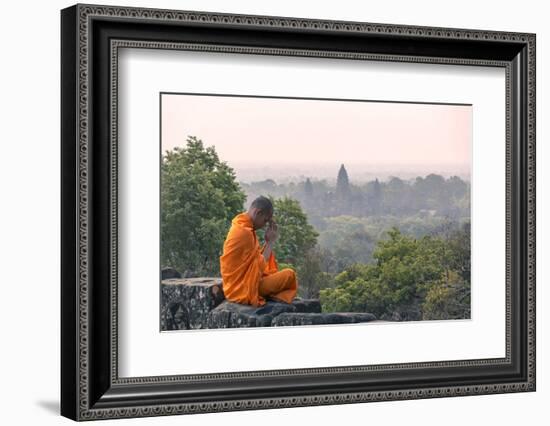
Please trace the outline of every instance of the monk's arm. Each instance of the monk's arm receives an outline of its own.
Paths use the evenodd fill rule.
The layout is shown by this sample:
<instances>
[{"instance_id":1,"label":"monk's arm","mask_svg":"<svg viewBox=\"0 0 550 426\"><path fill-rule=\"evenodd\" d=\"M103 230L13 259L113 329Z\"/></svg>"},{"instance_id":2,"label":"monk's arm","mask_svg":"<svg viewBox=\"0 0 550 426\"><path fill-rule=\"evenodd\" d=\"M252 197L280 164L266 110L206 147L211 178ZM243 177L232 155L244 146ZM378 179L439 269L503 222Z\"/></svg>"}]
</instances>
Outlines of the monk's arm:
<instances>
[{"instance_id":1,"label":"monk's arm","mask_svg":"<svg viewBox=\"0 0 550 426\"><path fill-rule=\"evenodd\" d=\"M264 246L263 252L263 256L265 261L268 262L270 255L271 257L272 249L272 244L274 244L270 241L267 241Z\"/></svg>"}]
</instances>

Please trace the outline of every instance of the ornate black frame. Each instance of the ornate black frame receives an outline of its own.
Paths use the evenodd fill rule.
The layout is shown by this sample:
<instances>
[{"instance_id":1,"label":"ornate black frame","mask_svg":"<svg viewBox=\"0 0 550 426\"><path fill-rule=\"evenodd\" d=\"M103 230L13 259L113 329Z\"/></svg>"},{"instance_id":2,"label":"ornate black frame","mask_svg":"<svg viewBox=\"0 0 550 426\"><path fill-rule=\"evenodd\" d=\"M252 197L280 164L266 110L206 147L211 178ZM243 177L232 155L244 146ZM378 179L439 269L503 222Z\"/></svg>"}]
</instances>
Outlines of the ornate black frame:
<instances>
[{"instance_id":1,"label":"ornate black frame","mask_svg":"<svg viewBox=\"0 0 550 426\"><path fill-rule=\"evenodd\" d=\"M62 186L61 379L61 414L75 420L147 416L438 397L526 391L535 391L535 34L531 34L347 22L83 5L76 5L61 11ZM506 235L507 337L505 358L424 363L264 371L183 376L119 378L117 364L117 149L116 138L117 48L126 46L165 49L187 49L273 55L294 55L337 58L495 66L506 68L506 151Z\"/></svg>"}]
</instances>

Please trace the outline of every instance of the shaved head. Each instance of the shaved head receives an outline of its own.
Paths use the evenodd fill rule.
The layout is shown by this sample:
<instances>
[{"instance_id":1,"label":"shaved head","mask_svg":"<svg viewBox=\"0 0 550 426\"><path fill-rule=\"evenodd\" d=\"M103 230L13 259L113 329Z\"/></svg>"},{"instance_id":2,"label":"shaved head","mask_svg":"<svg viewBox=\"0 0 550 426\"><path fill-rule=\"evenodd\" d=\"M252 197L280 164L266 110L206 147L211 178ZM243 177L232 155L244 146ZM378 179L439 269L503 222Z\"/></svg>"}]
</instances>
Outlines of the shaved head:
<instances>
[{"instance_id":1,"label":"shaved head","mask_svg":"<svg viewBox=\"0 0 550 426\"><path fill-rule=\"evenodd\" d=\"M273 205L270 199L264 196L259 196L252 202L250 208L255 208L259 210L264 213L272 213L273 211Z\"/></svg>"},{"instance_id":2,"label":"shaved head","mask_svg":"<svg viewBox=\"0 0 550 426\"><path fill-rule=\"evenodd\" d=\"M247 212L253 223L254 229L260 229L264 227L268 222L272 220L273 210L273 205L270 199L264 196L260 196L251 203L250 207Z\"/></svg>"}]
</instances>

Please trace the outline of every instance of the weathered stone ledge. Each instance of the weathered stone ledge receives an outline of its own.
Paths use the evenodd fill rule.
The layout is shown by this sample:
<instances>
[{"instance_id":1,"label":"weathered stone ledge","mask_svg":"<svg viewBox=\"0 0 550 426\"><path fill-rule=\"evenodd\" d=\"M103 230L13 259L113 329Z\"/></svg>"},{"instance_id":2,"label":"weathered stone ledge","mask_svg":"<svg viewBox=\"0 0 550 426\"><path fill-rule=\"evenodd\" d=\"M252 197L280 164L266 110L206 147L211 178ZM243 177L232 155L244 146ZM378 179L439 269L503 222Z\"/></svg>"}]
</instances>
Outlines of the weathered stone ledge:
<instances>
[{"instance_id":1,"label":"weathered stone ledge","mask_svg":"<svg viewBox=\"0 0 550 426\"><path fill-rule=\"evenodd\" d=\"M290 304L269 300L263 307L257 307L229 302L224 298L221 278L214 277L208 278L177 278L163 279L161 283L161 330L211 329L223 328L258 327L336 324L343 324L375 321L374 315L367 313L322 313L320 301L316 299L303 299L297 298Z\"/></svg>"}]
</instances>

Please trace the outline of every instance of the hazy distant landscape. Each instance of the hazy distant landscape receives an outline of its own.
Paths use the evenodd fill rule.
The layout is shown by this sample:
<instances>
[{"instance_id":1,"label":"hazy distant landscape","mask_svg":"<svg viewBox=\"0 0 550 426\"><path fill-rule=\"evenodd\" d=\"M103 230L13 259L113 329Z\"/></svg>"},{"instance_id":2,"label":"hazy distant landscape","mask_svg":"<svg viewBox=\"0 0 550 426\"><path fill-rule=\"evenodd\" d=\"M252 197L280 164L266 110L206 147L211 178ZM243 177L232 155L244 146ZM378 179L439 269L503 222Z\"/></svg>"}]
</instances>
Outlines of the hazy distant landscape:
<instances>
[{"instance_id":1,"label":"hazy distant landscape","mask_svg":"<svg viewBox=\"0 0 550 426\"><path fill-rule=\"evenodd\" d=\"M256 182L268 179L272 179L279 183L285 183L305 181L307 177L313 177L318 180L325 180L333 185L336 181L335 171L339 168L341 163L311 164L313 163L280 165L259 164L255 165L233 162L232 166L239 182L248 183ZM457 176L466 181L470 181L470 165L465 165L458 167L454 165L417 165L411 166L395 165L359 164L345 162L345 166L354 183L361 183L378 179L382 181L388 180L392 177L398 177L405 180L413 179L419 176L426 176L430 174L437 174L446 178Z\"/></svg>"}]
</instances>

